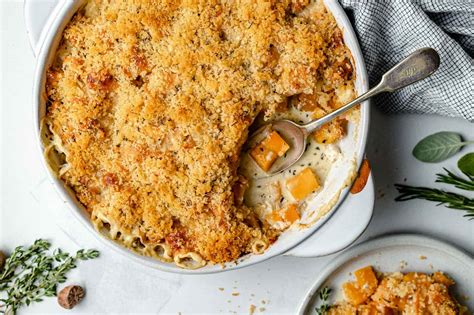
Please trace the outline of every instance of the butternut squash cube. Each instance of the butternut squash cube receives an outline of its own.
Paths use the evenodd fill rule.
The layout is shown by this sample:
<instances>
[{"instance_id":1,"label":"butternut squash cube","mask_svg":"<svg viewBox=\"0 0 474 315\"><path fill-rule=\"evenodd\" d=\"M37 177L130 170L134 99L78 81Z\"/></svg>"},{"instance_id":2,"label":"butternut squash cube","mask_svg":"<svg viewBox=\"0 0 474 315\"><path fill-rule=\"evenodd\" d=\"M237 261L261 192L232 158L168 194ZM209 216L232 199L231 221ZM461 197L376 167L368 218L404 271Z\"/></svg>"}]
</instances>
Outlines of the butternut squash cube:
<instances>
[{"instance_id":1,"label":"butternut squash cube","mask_svg":"<svg viewBox=\"0 0 474 315\"><path fill-rule=\"evenodd\" d=\"M275 161L278 157L278 156L275 152L270 150L263 145L263 143L260 143L256 146L250 151L250 155L261 169L265 172L269 170Z\"/></svg>"},{"instance_id":2,"label":"butternut squash cube","mask_svg":"<svg viewBox=\"0 0 474 315\"><path fill-rule=\"evenodd\" d=\"M262 142L263 145L268 149L274 152L280 157L284 155L289 149L290 148L288 144L285 141L279 134L278 132L274 131L272 131Z\"/></svg>"},{"instance_id":3,"label":"butternut squash cube","mask_svg":"<svg viewBox=\"0 0 474 315\"><path fill-rule=\"evenodd\" d=\"M283 219L279 211L280 210L275 210L268 214L266 218L270 220L271 221L275 222L279 222L283 221Z\"/></svg>"},{"instance_id":4,"label":"butternut squash cube","mask_svg":"<svg viewBox=\"0 0 474 315\"><path fill-rule=\"evenodd\" d=\"M403 281L409 282L413 282L417 285L421 286L425 286L428 287L431 283L431 279L426 274L422 273L413 272L409 272L403 276Z\"/></svg>"},{"instance_id":5,"label":"butternut squash cube","mask_svg":"<svg viewBox=\"0 0 474 315\"><path fill-rule=\"evenodd\" d=\"M403 281L408 282L416 282L417 278L417 273L413 272L409 272L403 275Z\"/></svg>"},{"instance_id":6,"label":"butternut squash cube","mask_svg":"<svg viewBox=\"0 0 474 315\"><path fill-rule=\"evenodd\" d=\"M343 284L343 290L346 300L351 304L355 306L357 306L363 303L367 300L370 295L369 295L359 288L356 283L352 282L347 282Z\"/></svg>"},{"instance_id":7,"label":"butternut squash cube","mask_svg":"<svg viewBox=\"0 0 474 315\"><path fill-rule=\"evenodd\" d=\"M300 214L298 210L297 204L289 204L284 213L284 217L285 221L292 223L300 219Z\"/></svg>"},{"instance_id":8,"label":"butternut squash cube","mask_svg":"<svg viewBox=\"0 0 474 315\"><path fill-rule=\"evenodd\" d=\"M360 289L364 290L368 295L372 295L375 291L378 285L378 281L374 272L371 266L368 266L363 268L359 269L354 272L354 275L356 279L357 285Z\"/></svg>"},{"instance_id":9,"label":"butternut squash cube","mask_svg":"<svg viewBox=\"0 0 474 315\"><path fill-rule=\"evenodd\" d=\"M295 199L299 201L303 199L320 188L319 180L312 170L310 168L306 168L295 176L287 180L286 185L291 194Z\"/></svg>"},{"instance_id":10,"label":"butternut squash cube","mask_svg":"<svg viewBox=\"0 0 474 315\"><path fill-rule=\"evenodd\" d=\"M261 169L265 171L265 172L269 170L277 158L282 156L288 151L290 147L280 135L276 131L272 131L264 140L259 143L250 151L250 155Z\"/></svg>"},{"instance_id":11,"label":"butternut squash cube","mask_svg":"<svg viewBox=\"0 0 474 315\"><path fill-rule=\"evenodd\" d=\"M316 94L309 94L301 93L297 98L298 102L296 105L297 109L302 111L311 112L319 108L320 108L318 102L318 95Z\"/></svg>"}]
</instances>

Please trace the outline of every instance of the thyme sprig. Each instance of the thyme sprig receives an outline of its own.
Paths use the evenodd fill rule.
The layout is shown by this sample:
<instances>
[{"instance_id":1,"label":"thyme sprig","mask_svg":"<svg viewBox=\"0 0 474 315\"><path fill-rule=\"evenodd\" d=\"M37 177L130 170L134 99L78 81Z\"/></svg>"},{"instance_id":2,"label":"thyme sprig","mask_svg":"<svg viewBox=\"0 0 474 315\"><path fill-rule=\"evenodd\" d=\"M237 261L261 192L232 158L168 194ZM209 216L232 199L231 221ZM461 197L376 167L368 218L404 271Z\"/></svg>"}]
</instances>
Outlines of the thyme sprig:
<instances>
[{"instance_id":1,"label":"thyme sprig","mask_svg":"<svg viewBox=\"0 0 474 315\"><path fill-rule=\"evenodd\" d=\"M332 291L333 290L327 287L323 287L319 292L318 294L319 298L321 301L321 305L315 309L316 313L319 315L326 315L329 310L330 306L328 303L330 295Z\"/></svg>"},{"instance_id":2,"label":"thyme sprig","mask_svg":"<svg viewBox=\"0 0 474 315\"><path fill-rule=\"evenodd\" d=\"M29 305L33 302L40 302L45 297L55 296L58 283L63 283L67 280L66 273L75 268L77 261L97 258L100 253L96 250L79 250L72 257L69 253L64 252L60 249L56 249L51 255L48 251L52 245L47 241L38 238L31 246L26 248L22 246L17 247L6 261L4 268L0 273L0 314L13 314L23 305Z\"/></svg>"}]
</instances>

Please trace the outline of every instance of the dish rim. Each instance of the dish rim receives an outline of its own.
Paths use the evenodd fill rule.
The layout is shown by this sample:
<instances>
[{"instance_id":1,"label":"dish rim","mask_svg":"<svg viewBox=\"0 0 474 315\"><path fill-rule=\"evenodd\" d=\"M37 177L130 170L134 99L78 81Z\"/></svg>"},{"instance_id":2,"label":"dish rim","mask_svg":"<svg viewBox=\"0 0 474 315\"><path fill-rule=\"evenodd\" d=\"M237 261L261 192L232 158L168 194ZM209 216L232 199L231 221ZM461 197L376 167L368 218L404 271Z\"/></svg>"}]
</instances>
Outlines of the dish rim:
<instances>
[{"instance_id":1,"label":"dish rim","mask_svg":"<svg viewBox=\"0 0 474 315\"><path fill-rule=\"evenodd\" d=\"M43 155L40 130L40 119L45 108L42 100L45 75L50 57L55 43L61 35L64 28L84 1L71 2L63 0L57 4L62 6L49 24L39 50L34 76L33 95L33 119L38 150L43 165L47 170L49 180L61 198L68 206L74 217L92 233L102 243L134 261L151 268L169 272L185 274L209 274L233 270L249 266L283 254L296 247L310 237L322 226L326 223L348 196L349 190L348 186L341 190L338 200L328 213L321 218L310 227L297 232L301 234L293 242L282 246L274 252L269 254L268 251L260 255L253 261L245 261L241 263L237 260L223 268L218 265L208 265L198 269L183 269L173 264L162 262L156 259L140 255L105 237L94 228L84 212L83 208L78 203L70 194L62 181L51 172ZM359 74L356 78L356 82L360 81L362 92L368 91L368 78L364 60L357 37L348 18L340 4L333 0L323 0L327 9L338 22L338 27L342 30L345 40L350 39L354 44L350 51L355 64L357 64ZM363 103L360 109L359 132L355 141L356 145L356 171L359 167L364 157L369 127L370 110L368 101Z\"/></svg>"}]
</instances>

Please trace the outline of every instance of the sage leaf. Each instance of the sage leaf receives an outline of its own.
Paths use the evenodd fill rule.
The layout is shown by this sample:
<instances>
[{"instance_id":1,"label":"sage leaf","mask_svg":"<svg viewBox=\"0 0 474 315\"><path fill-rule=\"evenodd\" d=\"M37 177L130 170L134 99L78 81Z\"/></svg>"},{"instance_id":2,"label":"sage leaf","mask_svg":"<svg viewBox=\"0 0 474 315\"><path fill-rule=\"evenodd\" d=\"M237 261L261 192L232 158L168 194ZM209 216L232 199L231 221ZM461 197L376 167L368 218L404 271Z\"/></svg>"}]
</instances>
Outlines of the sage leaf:
<instances>
[{"instance_id":1,"label":"sage leaf","mask_svg":"<svg viewBox=\"0 0 474 315\"><path fill-rule=\"evenodd\" d=\"M413 150L413 155L419 160L425 162L434 163L439 162L445 160L450 157L457 153L466 143L462 141L461 135L457 133L453 132L439 132L424 138L417 144Z\"/></svg>"},{"instance_id":2,"label":"sage leaf","mask_svg":"<svg viewBox=\"0 0 474 315\"><path fill-rule=\"evenodd\" d=\"M465 174L469 177L474 177L474 152L464 155L458 162L458 168Z\"/></svg>"}]
</instances>

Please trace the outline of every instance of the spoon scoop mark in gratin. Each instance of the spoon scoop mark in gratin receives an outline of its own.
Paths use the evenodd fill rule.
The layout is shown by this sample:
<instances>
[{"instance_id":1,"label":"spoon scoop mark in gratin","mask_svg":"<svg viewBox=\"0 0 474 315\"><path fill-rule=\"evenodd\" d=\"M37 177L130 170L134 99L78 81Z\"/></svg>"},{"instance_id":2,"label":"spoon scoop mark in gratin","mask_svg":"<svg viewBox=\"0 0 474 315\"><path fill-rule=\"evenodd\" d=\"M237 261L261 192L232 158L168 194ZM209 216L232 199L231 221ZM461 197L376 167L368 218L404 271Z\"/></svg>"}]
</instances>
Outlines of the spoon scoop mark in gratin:
<instances>
[{"instance_id":1,"label":"spoon scoop mark in gratin","mask_svg":"<svg viewBox=\"0 0 474 315\"><path fill-rule=\"evenodd\" d=\"M313 132L333 120L337 117L370 98L383 92L392 92L417 82L428 77L438 69L440 62L439 54L433 48L422 48L413 53L385 73L378 85L368 91L350 102L323 117L302 125L296 123L290 120L280 120L271 122L261 127L250 136L248 142L248 146L254 146L273 130L278 132L281 137L287 142L290 147L282 157L276 159L266 172L267 177L284 171L300 160L305 152L308 136Z\"/></svg>"}]
</instances>

